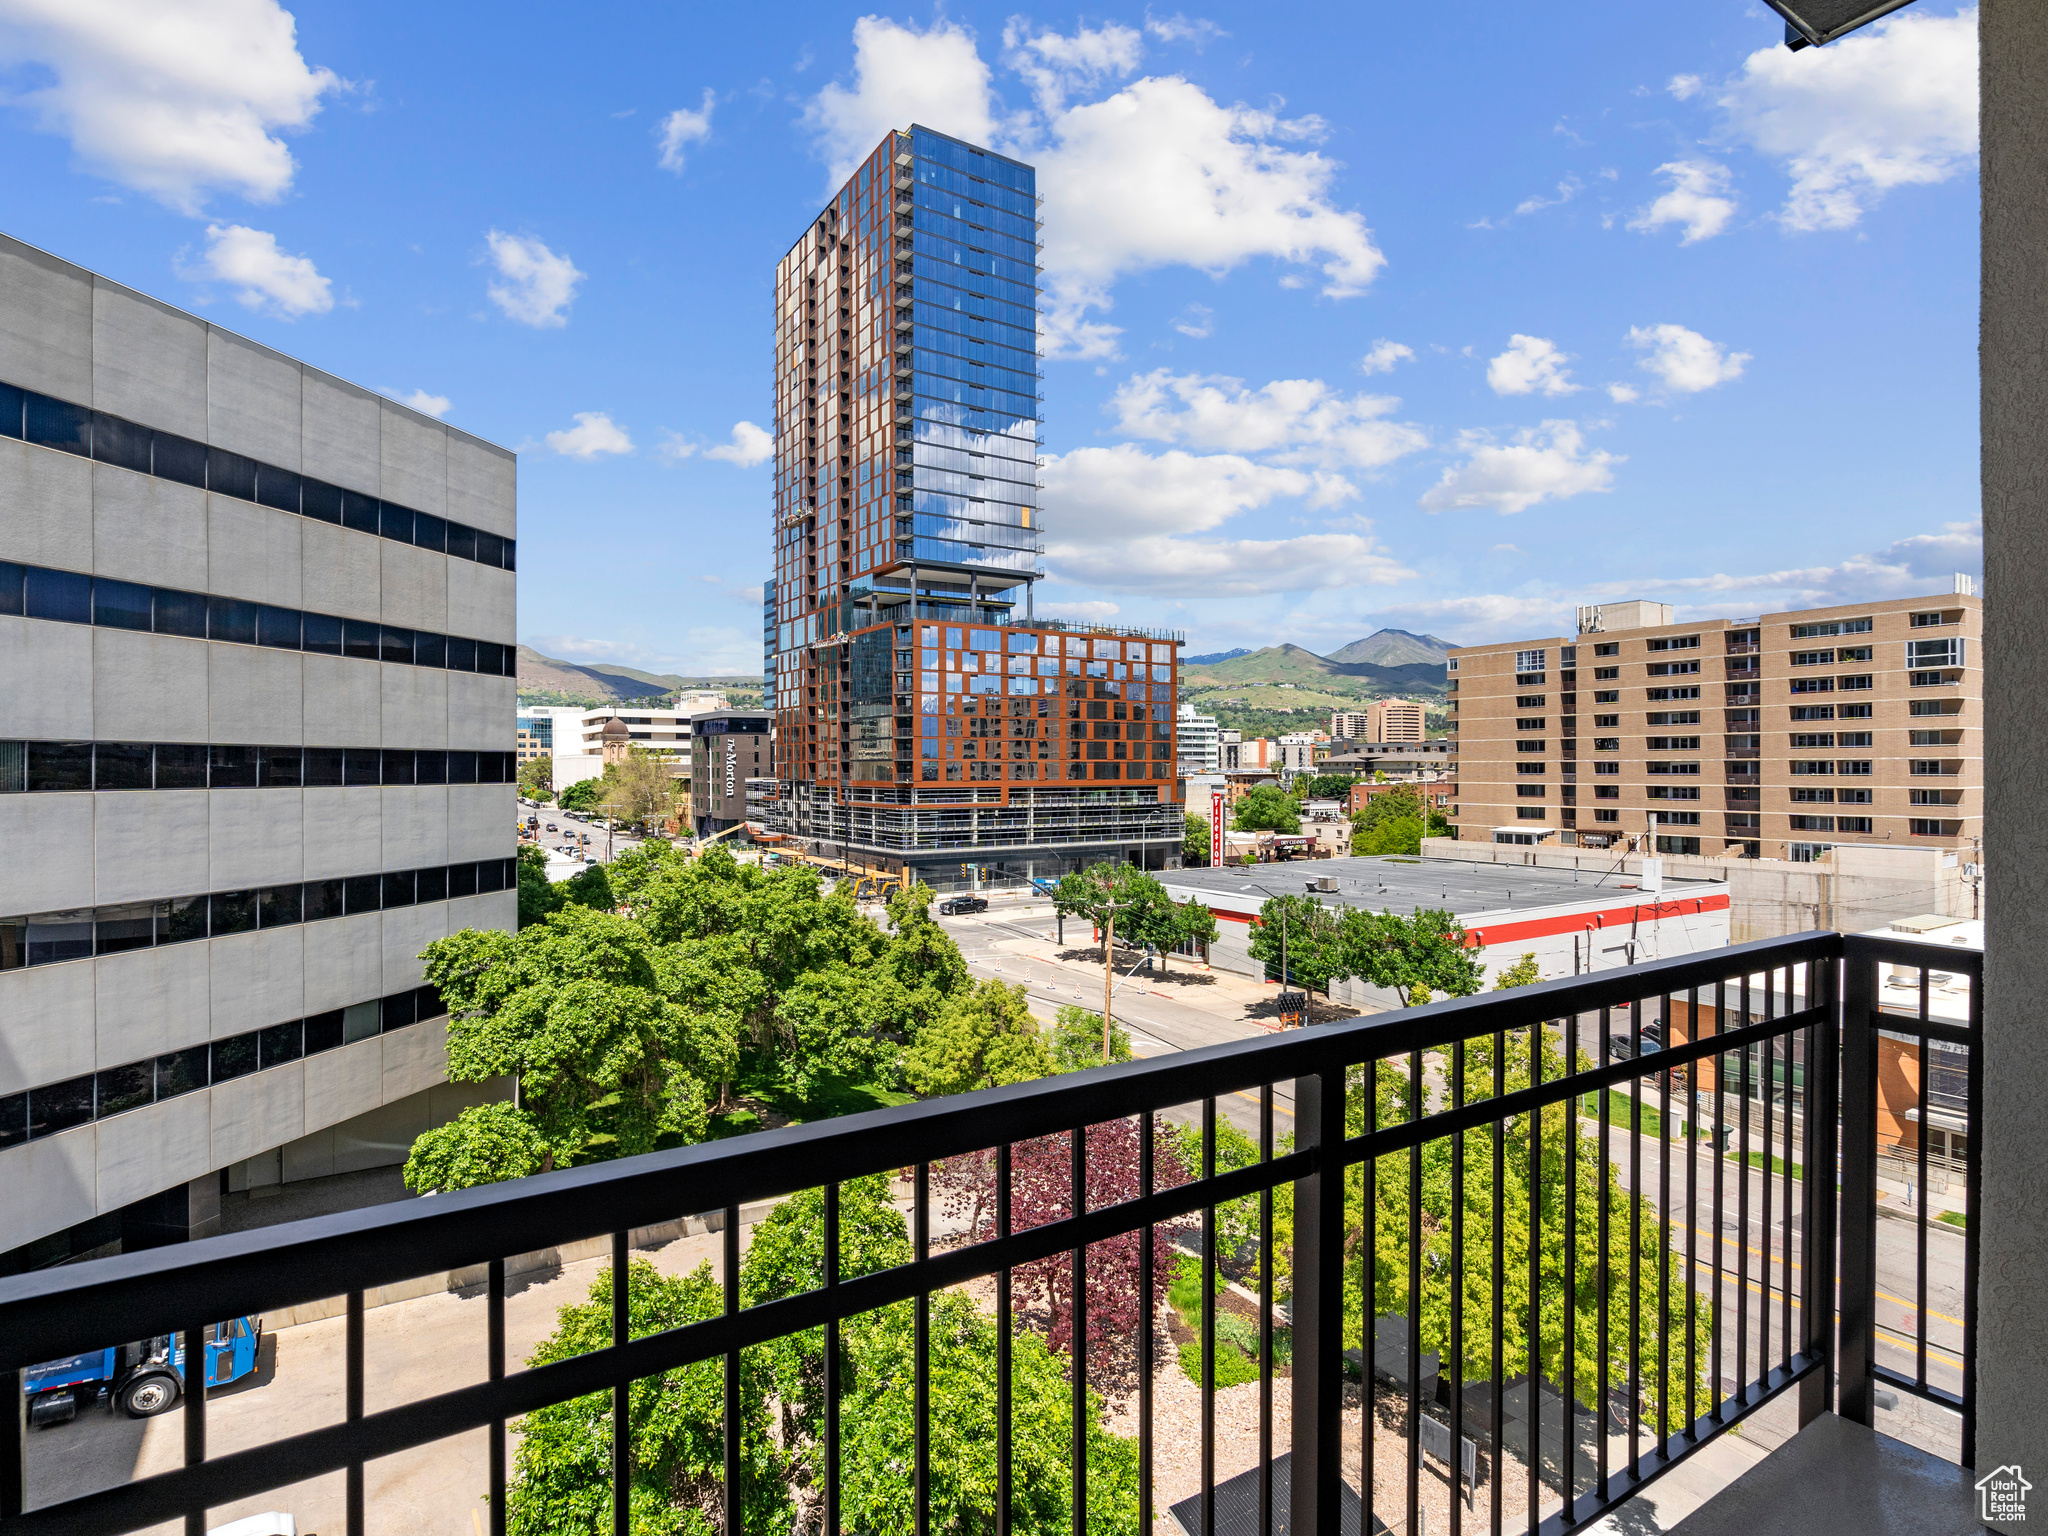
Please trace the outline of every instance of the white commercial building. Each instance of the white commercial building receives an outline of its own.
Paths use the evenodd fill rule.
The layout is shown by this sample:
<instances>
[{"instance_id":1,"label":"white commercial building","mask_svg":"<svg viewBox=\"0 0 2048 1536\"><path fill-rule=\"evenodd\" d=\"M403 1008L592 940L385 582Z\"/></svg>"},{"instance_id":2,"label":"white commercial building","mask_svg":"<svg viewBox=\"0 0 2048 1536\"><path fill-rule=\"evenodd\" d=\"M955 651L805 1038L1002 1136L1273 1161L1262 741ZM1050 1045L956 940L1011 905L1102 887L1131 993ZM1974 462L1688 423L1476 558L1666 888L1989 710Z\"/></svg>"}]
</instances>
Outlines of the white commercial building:
<instances>
[{"instance_id":1,"label":"white commercial building","mask_svg":"<svg viewBox=\"0 0 2048 1536\"><path fill-rule=\"evenodd\" d=\"M573 783L602 776L604 765L604 727L615 718L626 727L626 740L631 748L657 753L687 773L692 741L691 718L726 706L721 694L684 695L673 709L653 709L626 702L593 710L566 711L554 724L553 786L557 794Z\"/></svg>"},{"instance_id":2,"label":"white commercial building","mask_svg":"<svg viewBox=\"0 0 2048 1536\"><path fill-rule=\"evenodd\" d=\"M1183 777L1192 773L1216 773L1220 768L1220 733L1217 719L1197 712L1192 705L1184 703L1178 707L1176 725L1178 741L1179 767Z\"/></svg>"},{"instance_id":3,"label":"white commercial building","mask_svg":"<svg viewBox=\"0 0 2048 1536\"><path fill-rule=\"evenodd\" d=\"M427 943L464 927L514 929L515 459L510 452L16 241L0 238L0 841L0 1181L0 1273L213 1231L224 1187L392 1164L418 1133L484 1093L445 1085L445 1019L419 960Z\"/></svg>"}]
</instances>

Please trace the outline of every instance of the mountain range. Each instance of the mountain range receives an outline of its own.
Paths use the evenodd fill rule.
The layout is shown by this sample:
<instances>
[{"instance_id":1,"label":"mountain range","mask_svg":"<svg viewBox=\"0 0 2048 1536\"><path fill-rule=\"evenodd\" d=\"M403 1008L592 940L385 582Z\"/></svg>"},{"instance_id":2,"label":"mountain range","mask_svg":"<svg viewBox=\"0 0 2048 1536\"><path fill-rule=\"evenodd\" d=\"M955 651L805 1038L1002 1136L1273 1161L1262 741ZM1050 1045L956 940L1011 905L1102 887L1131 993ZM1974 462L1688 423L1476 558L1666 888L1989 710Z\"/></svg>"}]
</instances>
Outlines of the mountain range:
<instances>
[{"instance_id":1,"label":"mountain range","mask_svg":"<svg viewBox=\"0 0 2048 1536\"><path fill-rule=\"evenodd\" d=\"M524 644L517 646L517 687L524 692L552 692L575 696L625 700L659 697L687 687L758 693L762 682L758 676L687 676L654 673L609 662L578 663L547 656Z\"/></svg>"}]
</instances>

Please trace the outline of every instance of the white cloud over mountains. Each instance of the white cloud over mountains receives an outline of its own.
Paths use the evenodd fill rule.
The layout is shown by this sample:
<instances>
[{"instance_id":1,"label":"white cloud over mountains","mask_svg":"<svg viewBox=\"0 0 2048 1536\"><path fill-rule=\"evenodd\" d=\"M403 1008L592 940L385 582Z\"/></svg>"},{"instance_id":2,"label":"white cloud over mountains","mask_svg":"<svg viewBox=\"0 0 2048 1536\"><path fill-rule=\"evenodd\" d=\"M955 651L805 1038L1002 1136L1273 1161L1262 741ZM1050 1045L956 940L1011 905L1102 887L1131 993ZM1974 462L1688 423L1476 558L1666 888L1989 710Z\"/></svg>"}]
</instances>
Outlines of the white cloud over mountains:
<instances>
[{"instance_id":1,"label":"white cloud over mountains","mask_svg":"<svg viewBox=\"0 0 2048 1536\"><path fill-rule=\"evenodd\" d=\"M1445 470L1440 481L1420 498L1418 505L1430 513L1466 508L1489 508L1502 514L1519 513L1542 502L1612 489L1612 466L1625 461L1622 456L1588 448L1581 426L1571 420L1547 420L1538 427L1519 430L1504 444L1485 431L1467 431L1459 440L1468 457Z\"/></svg>"},{"instance_id":2,"label":"white cloud over mountains","mask_svg":"<svg viewBox=\"0 0 2048 1536\"><path fill-rule=\"evenodd\" d=\"M299 52L293 17L272 0L8 0L0 9L0 62L33 65L48 79L10 99L33 113L41 130L66 137L87 169L187 214L200 214L211 192L226 191L260 203L274 201L289 189L297 167L282 135L308 126L328 94L346 86L331 70L310 67Z\"/></svg>"},{"instance_id":3,"label":"white cloud over mountains","mask_svg":"<svg viewBox=\"0 0 2048 1536\"><path fill-rule=\"evenodd\" d=\"M1006 112L998 98L995 77L968 28L943 19L922 30L870 15L854 23L852 81L828 84L804 112L835 187L888 130L918 121L962 138L1027 155L1037 165L1044 193L1046 299L1041 320L1048 356L1114 357L1121 331L1098 317L1112 307L1114 286L1121 277L1166 266L1186 266L1218 276L1261 256L1321 274L1289 273L1290 283L1318 282L1325 297L1348 297L1363 292L1386 262L1361 214L1338 206L1331 193L1339 166L1312 148L1327 132L1320 119L1219 102L1181 76L1146 76L1116 86L1142 62L1142 36L1115 24L1065 35L1013 24L1005 31L1004 63L1031 92L1034 106Z\"/></svg>"}]
</instances>

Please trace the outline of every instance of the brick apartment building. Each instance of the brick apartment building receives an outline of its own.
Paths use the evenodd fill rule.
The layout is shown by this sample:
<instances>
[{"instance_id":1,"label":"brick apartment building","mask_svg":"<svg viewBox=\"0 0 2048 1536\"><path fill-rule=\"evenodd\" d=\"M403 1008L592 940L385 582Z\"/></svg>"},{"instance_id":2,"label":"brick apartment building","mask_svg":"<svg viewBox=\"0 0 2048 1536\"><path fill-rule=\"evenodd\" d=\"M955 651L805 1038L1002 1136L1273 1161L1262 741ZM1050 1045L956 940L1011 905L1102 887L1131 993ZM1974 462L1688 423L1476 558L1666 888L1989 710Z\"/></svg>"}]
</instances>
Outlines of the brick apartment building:
<instances>
[{"instance_id":1,"label":"brick apartment building","mask_svg":"<svg viewBox=\"0 0 2048 1536\"><path fill-rule=\"evenodd\" d=\"M1961 577L1953 594L1674 625L1667 605L1630 602L1580 610L1579 635L1454 648L1448 661L1451 721L1458 743L1460 798L1451 815L1460 840L1634 848L1638 851L1812 860L1837 844L1966 845L1981 835L1983 775L1982 604Z\"/></svg>"}]
</instances>

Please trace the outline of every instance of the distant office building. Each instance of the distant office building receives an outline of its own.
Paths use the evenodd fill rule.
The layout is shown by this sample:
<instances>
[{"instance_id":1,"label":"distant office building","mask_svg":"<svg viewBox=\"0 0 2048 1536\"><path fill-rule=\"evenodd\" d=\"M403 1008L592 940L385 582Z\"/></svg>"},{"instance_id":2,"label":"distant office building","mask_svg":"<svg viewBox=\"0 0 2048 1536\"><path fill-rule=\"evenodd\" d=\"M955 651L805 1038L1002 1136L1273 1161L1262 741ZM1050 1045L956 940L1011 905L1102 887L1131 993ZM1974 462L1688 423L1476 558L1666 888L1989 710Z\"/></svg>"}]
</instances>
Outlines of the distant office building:
<instances>
[{"instance_id":1,"label":"distant office building","mask_svg":"<svg viewBox=\"0 0 2048 1536\"><path fill-rule=\"evenodd\" d=\"M774 761L771 719L764 712L721 709L694 719L690 775L692 827L697 836L710 836L744 820L760 821L773 801L771 769Z\"/></svg>"},{"instance_id":2,"label":"distant office building","mask_svg":"<svg viewBox=\"0 0 2048 1536\"><path fill-rule=\"evenodd\" d=\"M723 697L706 694L686 696L674 708L656 709L625 703L604 708L572 711L568 719L557 723L553 785L557 793L570 785L601 776L606 768L606 741L612 740L614 759L623 748L654 753L668 760L679 777L687 772L691 746L691 722L695 716L724 706Z\"/></svg>"},{"instance_id":3,"label":"distant office building","mask_svg":"<svg viewBox=\"0 0 2048 1536\"><path fill-rule=\"evenodd\" d=\"M1425 739L1425 712L1423 703L1402 699L1386 699L1373 702L1367 710L1365 739L1372 742L1389 743L1419 742Z\"/></svg>"},{"instance_id":4,"label":"distant office building","mask_svg":"<svg viewBox=\"0 0 2048 1536\"><path fill-rule=\"evenodd\" d=\"M885 137L777 265L773 626L770 658L780 830L871 862L957 880L961 865L1045 875L1105 859L1163 866L1181 847L1174 738L1177 634L1033 619L1041 528L1037 464L1042 414L1037 335L1038 201L1032 167L917 126Z\"/></svg>"},{"instance_id":5,"label":"distant office building","mask_svg":"<svg viewBox=\"0 0 2048 1536\"><path fill-rule=\"evenodd\" d=\"M1220 769L1220 733L1216 718L1198 713L1192 705L1183 703L1178 707L1176 723L1182 777L1195 773L1212 774Z\"/></svg>"},{"instance_id":6,"label":"distant office building","mask_svg":"<svg viewBox=\"0 0 2048 1536\"><path fill-rule=\"evenodd\" d=\"M1359 740L1368 739L1370 728L1370 717L1367 711L1333 711L1330 716L1328 733L1335 740Z\"/></svg>"},{"instance_id":7,"label":"distant office building","mask_svg":"<svg viewBox=\"0 0 2048 1536\"><path fill-rule=\"evenodd\" d=\"M0 1273L211 1233L227 1191L402 1162L412 1138L488 1092L446 1083L443 1007L423 981L420 950L455 929L515 927L514 454L30 247L0 238L0 834L9 849L0 922Z\"/></svg>"},{"instance_id":8,"label":"distant office building","mask_svg":"<svg viewBox=\"0 0 2048 1536\"><path fill-rule=\"evenodd\" d=\"M1527 844L1546 840L1654 852L1811 860L1835 846L1863 844L1962 846L1981 835L1983 778L1982 603L1960 577L1955 593L1675 625L1667 620L1639 630L1620 627L1637 606L1608 604L1581 612L1582 634L1453 649L1449 658L1452 720L1459 744L1457 837Z\"/></svg>"}]
</instances>

